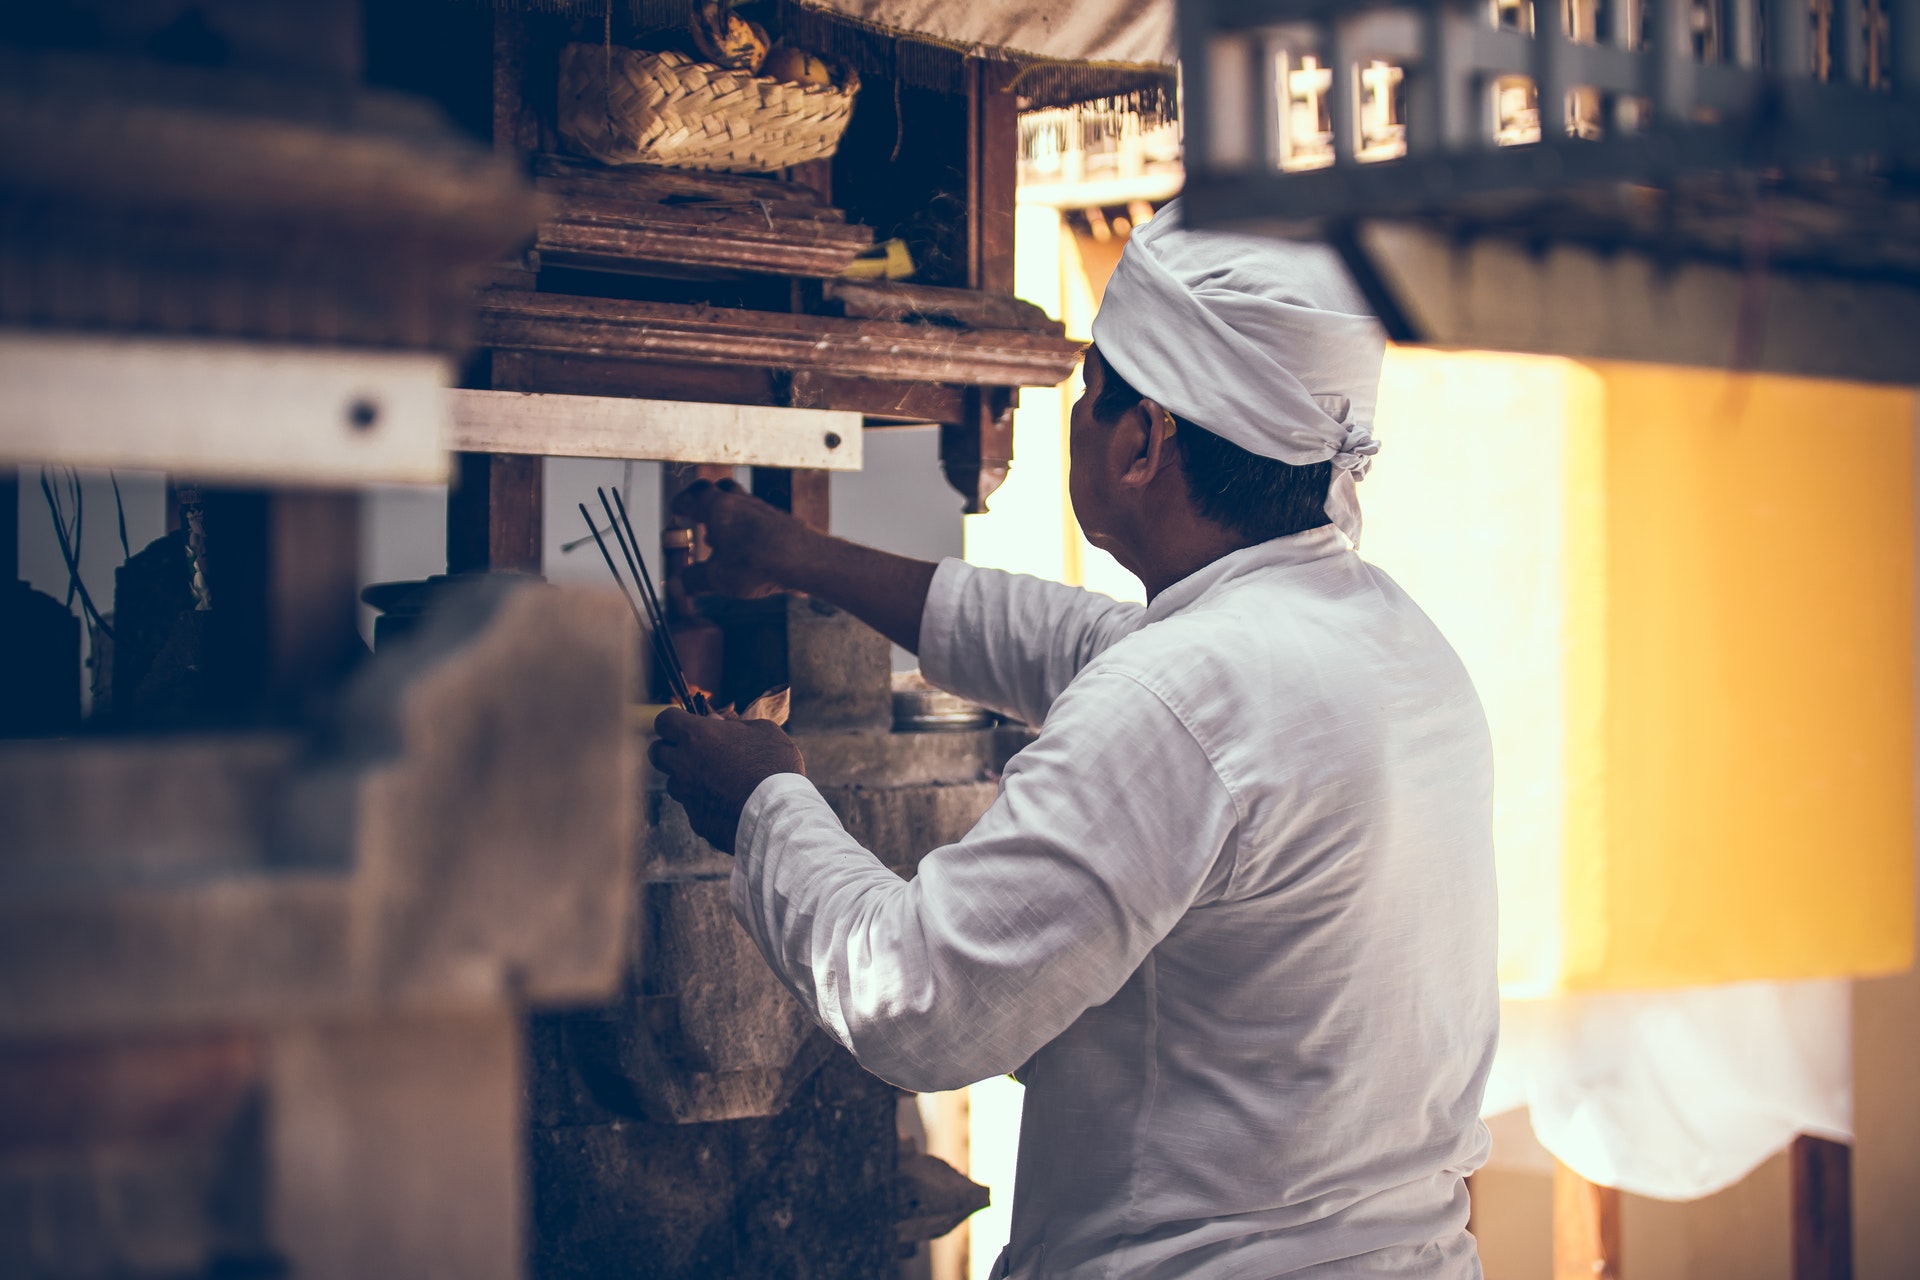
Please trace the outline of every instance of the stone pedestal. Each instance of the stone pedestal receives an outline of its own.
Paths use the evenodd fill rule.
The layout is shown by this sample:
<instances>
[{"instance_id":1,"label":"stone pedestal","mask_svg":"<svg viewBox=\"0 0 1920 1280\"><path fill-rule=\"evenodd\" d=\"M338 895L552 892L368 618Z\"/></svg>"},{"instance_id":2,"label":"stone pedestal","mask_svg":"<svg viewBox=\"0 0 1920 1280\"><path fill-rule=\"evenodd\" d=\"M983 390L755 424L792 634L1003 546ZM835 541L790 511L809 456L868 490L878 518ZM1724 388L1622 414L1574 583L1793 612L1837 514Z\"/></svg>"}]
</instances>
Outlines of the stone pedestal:
<instances>
[{"instance_id":1,"label":"stone pedestal","mask_svg":"<svg viewBox=\"0 0 1920 1280\"><path fill-rule=\"evenodd\" d=\"M773 1276L868 1277L887 1275L916 1240L943 1233L985 1202L985 1191L926 1156L900 1153L896 1121L900 1092L865 1072L823 1033L772 973L733 916L727 889L733 861L692 834L679 807L651 777L643 785L640 905L629 994L610 1006L541 1018L534 1026L531 1153L535 1188L533 1274L543 1280L621 1273L670 1280ZM792 731L814 780L854 836L905 877L924 853L965 833L994 800L999 763L994 732L914 734L892 733L889 650L886 639L824 603L793 597L724 613L731 679L760 687L792 683Z\"/></svg>"},{"instance_id":2,"label":"stone pedestal","mask_svg":"<svg viewBox=\"0 0 1920 1280\"><path fill-rule=\"evenodd\" d=\"M328 722L301 731L0 743L0 1274L29 1277L298 1275L305 1280L441 1275L512 1280L522 1274L524 1016L528 1006L606 1000L622 980L631 910L634 763L618 691L632 686L633 625L613 595L494 582L467 590L417 635L368 663L342 693Z\"/></svg>"}]
</instances>

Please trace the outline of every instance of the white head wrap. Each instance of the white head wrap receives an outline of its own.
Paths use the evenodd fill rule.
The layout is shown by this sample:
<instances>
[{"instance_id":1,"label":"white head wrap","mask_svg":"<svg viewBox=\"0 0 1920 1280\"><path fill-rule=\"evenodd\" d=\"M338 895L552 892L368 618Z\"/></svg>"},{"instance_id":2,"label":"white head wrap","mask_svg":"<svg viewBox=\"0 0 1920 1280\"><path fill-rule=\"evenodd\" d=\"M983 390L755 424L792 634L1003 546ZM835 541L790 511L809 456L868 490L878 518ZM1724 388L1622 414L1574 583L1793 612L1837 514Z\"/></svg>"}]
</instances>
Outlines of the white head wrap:
<instances>
[{"instance_id":1,"label":"white head wrap","mask_svg":"<svg viewBox=\"0 0 1920 1280\"><path fill-rule=\"evenodd\" d=\"M1177 199L1135 231L1110 279L1091 333L1101 355L1133 388L1173 413L1258 455L1302 466L1331 459L1335 469L1326 509L1333 521L1357 543L1361 520L1353 483L1364 476L1379 446L1370 435L1384 351L1384 334L1335 252L1325 246L1235 233L1186 230Z\"/></svg>"}]
</instances>

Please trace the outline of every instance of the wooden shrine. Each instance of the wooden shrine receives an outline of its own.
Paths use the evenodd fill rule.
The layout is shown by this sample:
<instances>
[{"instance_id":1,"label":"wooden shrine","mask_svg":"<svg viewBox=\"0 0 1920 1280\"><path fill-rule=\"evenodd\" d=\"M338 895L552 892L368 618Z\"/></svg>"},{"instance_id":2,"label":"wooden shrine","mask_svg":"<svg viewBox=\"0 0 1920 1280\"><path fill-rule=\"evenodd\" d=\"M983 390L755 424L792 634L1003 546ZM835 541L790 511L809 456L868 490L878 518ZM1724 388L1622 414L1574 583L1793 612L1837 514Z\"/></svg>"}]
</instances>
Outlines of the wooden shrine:
<instances>
[{"instance_id":1,"label":"wooden shrine","mask_svg":"<svg viewBox=\"0 0 1920 1280\"><path fill-rule=\"evenodd\" d=\"M0 455L7 558L36 467L164 471L168 531L127 561L84 620L23 581L4 594L9 682L0 715L0 1271L24 1276L883 1275L984 1203L985 1190L900 1140L901 1095L822 1038L745 942L726 905L726 860L697 840L639 762L648 719L639 639L609 595L540 584L545 456L660 460L668 489L747 466L761 495L824 528L830 472L860 467L865 430L937 425L945 477L979 511L1006 475L1019 388L1061 382L1081 353L1041 311L1012 297L1016 115L1038 85L1097 96L1113 86L935 48L914 53L778 2L776 25L860 65L863 87L835 156L763 175L597 164L570 152L556 130L556 71L565 45L677 40L688 6L532 4L58 0L0 21ZM689 668L722 692L786 681L814 778L854 833L900 873L975 821L1015 740L991 727L943 734L894 732L885 641L814 601L781 599L706 612L674 604ZM449 482L446 575L378 590L377 653L357 631L363 485ZM83 636L94 700L80 716ZM670 565L698 552L684 536L664 549Z\"/></svg>"}]
</instances>

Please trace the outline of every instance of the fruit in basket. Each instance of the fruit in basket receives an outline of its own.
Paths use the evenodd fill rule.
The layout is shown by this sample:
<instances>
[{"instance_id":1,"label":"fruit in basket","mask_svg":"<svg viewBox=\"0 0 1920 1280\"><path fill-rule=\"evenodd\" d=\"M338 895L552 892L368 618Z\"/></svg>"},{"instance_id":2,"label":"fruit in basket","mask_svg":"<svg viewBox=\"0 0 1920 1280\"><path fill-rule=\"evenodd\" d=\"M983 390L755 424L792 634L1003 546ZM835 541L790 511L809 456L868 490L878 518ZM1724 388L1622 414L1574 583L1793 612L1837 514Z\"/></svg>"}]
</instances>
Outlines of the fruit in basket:
<instances>
[{"instance_id":1,"label":"fruit in basket","mask_svg":"<svg viewBox=\"0 0 1920 1280\"><path fill-rule=\"evenodd\" d=\"M692 37L704 56L719 66L758 73L768 54L769 40L764 28L740 18L723 0L703 0L694 7L690 23Z\"/></svg>"},{"instance_id":2,"label":"fruit in basket","mask_svg":"<svg viewBox=\"0 0 1920 1280\"><path fill-rule=\"evenodd\" d=\"M803 50L782 46L771 51L763 65L761 74L779 80L801 85L826 86L832 84L832 72L827 63L819 57Z\"/></svg>"}]
</instances>

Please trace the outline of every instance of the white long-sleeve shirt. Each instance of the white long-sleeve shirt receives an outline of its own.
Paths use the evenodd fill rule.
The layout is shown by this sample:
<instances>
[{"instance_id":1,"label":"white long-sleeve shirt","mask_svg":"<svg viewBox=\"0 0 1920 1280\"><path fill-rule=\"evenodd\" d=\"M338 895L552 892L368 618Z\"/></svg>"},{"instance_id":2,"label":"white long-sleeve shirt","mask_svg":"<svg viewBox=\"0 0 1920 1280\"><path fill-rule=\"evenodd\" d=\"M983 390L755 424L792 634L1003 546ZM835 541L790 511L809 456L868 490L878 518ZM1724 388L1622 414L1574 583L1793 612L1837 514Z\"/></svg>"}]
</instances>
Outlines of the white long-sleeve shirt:
<instances>
[{"instance_id":1,"label":"white long-sleeve shirt","mask_svg":"<svg viewBox=\"0 0 1920 1280\"><path fill-rule=\"evenodd\" d=\"M1461 662L1424 614L1332 526L1238 550L1167 589L1145 609L1065 586L946 561L936 574L922 620L922 666L929 681L1040 726L1038 737L1008 764L998 801L963 840L930 853L904 882L851 839L805 777L779 774L757 788L741 817L732 885L736 912L775 970L835 1038L878 1075L914 1091L944 1090L1017 1069L1027 1086L1006 1273L1019 1277L1479 1276L1462 1179L1484 1160L1488 1140L1477 1115L1497 1024L1490 744L1482 710Z\"/></svg>"}]
</instances>

